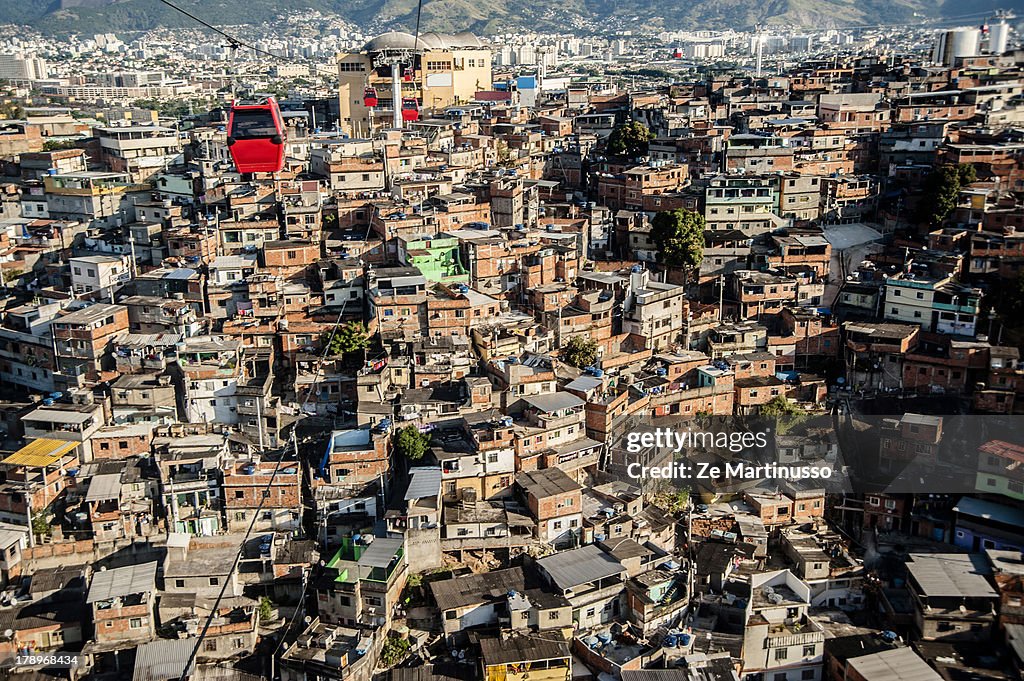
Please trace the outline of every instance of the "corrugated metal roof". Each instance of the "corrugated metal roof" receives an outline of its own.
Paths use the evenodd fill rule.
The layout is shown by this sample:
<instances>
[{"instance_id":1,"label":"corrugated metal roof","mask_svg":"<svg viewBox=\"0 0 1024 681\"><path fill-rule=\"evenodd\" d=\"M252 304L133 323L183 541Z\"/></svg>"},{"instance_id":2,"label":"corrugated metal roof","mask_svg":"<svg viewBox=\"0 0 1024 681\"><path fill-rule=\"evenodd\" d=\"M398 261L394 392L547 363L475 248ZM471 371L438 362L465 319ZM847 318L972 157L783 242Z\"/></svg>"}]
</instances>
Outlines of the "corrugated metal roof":
<instances>
[{"instance_id":1,"label":"corrugated metal roof","mask_svg":"<svg viewBox=\"0 0 1024 681\"><path fill-rule=\"evenodd\" d=\"M486 573L468 575L430 583L430 587L438 607L441 611L505 599L509 591L524 591L526 583L522 567L514 567Z\"/></svg>"},{"instance_id":2,"label":"corrugated metal roof","mask_svg":"<svg viewBox=\"0 0 1024 681\"><path fill-rule=\"evenodd\" d=\"M39 437L2 461L3 464L24 466L40 468L54 464L63 456L77 447L79 443L48 439Z\"/></svg>"},{"instance_id":3,"label":"corrugated metal roof","mask_svg":"<svg viewBox=\"0 0 1024 681\"><path fill-rule=\"evenodd\" d=\"M587 375L582 375L565 385L566 389L573 390L587 391L595 389L603 385L602 379Z\"/></svg>"},{"instance_id":4,"label":"corrugated metal roof","mask_svg":"<svg viewBox=\"0 0 1024 681\"><path fill-rule=\"evenodd\" d=\"M426 498L439 495L442 475L440 467L419 467L411 469L412 478L404 497L406 501Z\"/></svg>"},{"instance_id":5,"label":"corrugated metal roof","mask_svg":"<svg viewBox=\"0 0 1024 681\"><path fill-rule=\"evenodd\" d=\"M102 501L119 498L121 483L121 473L97 474L91 478L86 496L86 501Z\"/></svg>"},{"instance_id":6,"label":"corrugated metal roof","mask_svg":"<svg viewBox=\"0 0 1024 681\"><path fill-rule=\"evenodd\" d=\"M93 413L73 410L69 409L45 408L39 408L26 415L26 419L37 421L49 421L59 423L64 423L79 424L84 423L94 418Z\"/></svg>"},{"instance_id":7,"label":"corrugated metal roof","mask_svg":"<svg viewBox=\"0 0 1024 681\"><path fill-rule=\"evenodd\" d=\"M404 547L404 540L401 538L376 538L363 553L357 562L361 565L367 565L373 567L385 568L389 566L394 556L400 549Z\"/></svg>"},{"instance_id":8,"label":"corrugated metal roof","mask_svg":"<svg viewBox=\"0 0 1024 681\"><path fill-rule=\"evenodd\" d=\"M193 639L161 639L137 646L136 652L133 681L166 681L180 678L185 670L193 650L197 642ZM189 673L195 669L194 659L188 669Z\"/></svg>"},{"instance_id":9,"label":"corrugated metal roof","mask_svg":"<svg viewBox=\"0 0 1024 681\"><path fill-rule=\"evenodd\" d=\"M952 509L956 513L975 518L992 521L1015 527L1024 527L1024 512L1019 509L972 497L962 497Z\"/></svg>"},{"instance_id":10,"label":"corrugated metal roof","mask_svg":"<svg viewBox=\"0 0 1024 681\"><path fill-rule=\"evenodd\" d=\"M480 644L484 666L557 659L570 657L568 645L549 638L526 636L516 636L505 638L481 639Z\"/></svg>"},{"instance_id":11,"label":"corrugated metal roof","mask_svg":"<svg viewBox=\"0 0 1024 681\"><path fill-rule=\"evenodd\" d=\"M583 406L585 402L577 396L566 392L555 392L550 393L525 397L524 400L531 406L543 412L552 412L570 408Z\"/></svg>"},{"instance_id":12,"label":"corrugated metal roof","mask_svg":"<svg viewBox=\"0 0 1024 681\"><path fill-rule=\"evenodd\" d=\"M857 672L858 676L866 681L890 681L896 679L903 681L941 681L942 677L910 648L898 648L850 659L847 664Z\"/></svg>"},{"instance_id":13,"label":"corrugated metal roof","mask_svg":"<svg viewBox=\"0 0 1024 681\"><path fill-rule=\"evenodd\" d=\"M985 576L991 571L983 554L911 554L912 560L907 563L908 570L915 582L919 585L924 596L929 597L964 597L993 598L998 595Z\"/></svg>"},{"instance_id":14,"label":"corrugated metal roof","mask_svg":"<svg viewBox=\"0 0 1024 681\"><path fill-rule=\"evenodd\" d=\"M87 599L87 604L133 594L151 592L155 590L155 579L157 567L157 562L153 561L148 563L121 567L94 573Z\"/></svg>"},{"instance_id":15,"label":"corrugated metal roof","mask_svg":"<svg viewBox=\"0 0 1024 681\"><path fill-rule=\"evenodd\" d=\"M621 564L595 545L589 545L582 548L566 551L540 559L536 562L551 578L560 589L565 590L593 581L622 573L626 570Z\"/></svg>"},{"instance_id":16,"label":"corrugated metal roof","mask_svg":"<svg viewBox=\"0 0 1024 681\"><path fill-rule=\"evenodd\" d=\"M540 499L576 491L582 489L580 485L567 474L559 468L549 468L520 473L515 482L528 493Z\"/></svg>"}]
</instances>

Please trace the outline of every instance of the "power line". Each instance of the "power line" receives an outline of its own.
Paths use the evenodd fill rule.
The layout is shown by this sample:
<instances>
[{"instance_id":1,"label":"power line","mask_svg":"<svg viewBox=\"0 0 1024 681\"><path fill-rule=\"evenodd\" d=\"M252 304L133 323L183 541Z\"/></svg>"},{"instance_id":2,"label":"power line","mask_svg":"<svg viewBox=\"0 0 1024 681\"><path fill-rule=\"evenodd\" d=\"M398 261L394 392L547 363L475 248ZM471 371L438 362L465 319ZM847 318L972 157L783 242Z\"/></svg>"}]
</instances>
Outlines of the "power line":
<instances>
[{"instance_id":1,"label":"power line","mask_svg":"<svg viewBox=\"0 0 1024 681\"><path fill-rule=\"evenodd\" d=\"M261 54L288 62L293 62L293 60L262 49L250 43L244 41L209 23L179 6L167 0L158 0L163 4L174 10L179 12L209 29L228 39L232 47L242 46L252 50L256 53Z\"/></svg>"},{"instance_id":2,"label":"power line","mask_svg":"<svg viewBox=\"0 0 1024 681\"><path fill-rule=\"evenodd\" d=\"M269 498L272 487L284 459L283 447L282 452L264 489L245 535L242 540L228 576L215 601L180 677L178 681L186 681L188 672L194 661L216 613L231 577L236 571L244 551L245 545L252 533L257 519L259 517L266 499ZM324 363L330 352L331 345L343 321L346 307L352 295L346 295L343 299L338 316L325 343L323 351L318 359L312 383L300 407L300 416L312 397L316 383L319 378ZM297 421L292 428L288 444L292 446L297 454ZM353 277L344 291L349 294L360 277ZM295 621L294 617L283 633L281 643ZM302 592L304 597L309 578L307 573ZM367 227L365 241L373 227L371 222ZM295 612L303 605L301 601Z\"/></svg>"},{"instance_id":3,"label":"power line","mask_svg":"<svg viewBox=\"0 0 1024 681\"><path fill-rule=\"evenodd\" d=\"M420 24L422 9L423 0L418 0L416 20L414 39L414 43L413 50L415 51L418 47L418 39L420 32Z\"/></svg>"},{"instance_id":4,"label":"power line","mask_svg":"<svg viewBox=\"0 0 1024 681\"><path fill-rule=\"evenodd\" d=\"M253 532L257 518L259 518L265 502L269 496L284 459L284 448L282 448L271 476L263 490L244 537L242 539L224 584L213 604L180 677L178 681L187 681L188 672L194 662L203 641L206 636L233 575L237 572L238 565L244 553L245 546ZM346 306L350 296L346 296L342 301L341 309L321 355L318 360L313 382L314 387L323 365L330 351L331 344L343 319ZM288 443L297 450L297 423L292 425L292 430ZM300 415L314 393L312 389L307 392L300 408ZM345 292L349 292L360 278L354 276ZM263 428L262 422L258 427Z\"/></svg>"}]
</instances>

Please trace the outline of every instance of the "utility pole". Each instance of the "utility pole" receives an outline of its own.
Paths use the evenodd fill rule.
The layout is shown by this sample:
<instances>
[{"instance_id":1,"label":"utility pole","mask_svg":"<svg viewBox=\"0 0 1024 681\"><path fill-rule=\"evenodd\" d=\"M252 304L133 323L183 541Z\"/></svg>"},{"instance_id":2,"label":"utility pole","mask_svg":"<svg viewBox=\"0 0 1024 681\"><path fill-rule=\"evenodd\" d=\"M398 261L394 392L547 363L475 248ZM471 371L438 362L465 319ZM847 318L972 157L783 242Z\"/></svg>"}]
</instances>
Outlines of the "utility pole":
<instances>
[{"instance_id":1,"label":"utility pole","mask_svg":"<svg viewBox=\"0 0 1024 681\"><path fill-rule=\"evenodd\" d=\"M755 74L758 79L762 77L763 53L763 26L759 24L756 27L756 70Z\"/></svg>"},{"instance_id":2,"label":"utility pole","mask_svg":"<svg viewBox=\"0 0 1024 681\"><path fill-rule=\"evenodd\" d=\"M719 275L719 296L718 317L718 321L721 323L724 317L724 285L725 277L724 272Z\"/></svg>"},{"instance_id":3,"label":"utility pole","mask_svg":"<svg viewBox=\"0 0 1024 681\"><path fill-rule=\"evenodd\" d=\"M256 402L257 424L259 440L259 447L261 456L264 450L264 426L261 407L263 399L262 391L257 397Z\"/></svg>"}]
</instances>

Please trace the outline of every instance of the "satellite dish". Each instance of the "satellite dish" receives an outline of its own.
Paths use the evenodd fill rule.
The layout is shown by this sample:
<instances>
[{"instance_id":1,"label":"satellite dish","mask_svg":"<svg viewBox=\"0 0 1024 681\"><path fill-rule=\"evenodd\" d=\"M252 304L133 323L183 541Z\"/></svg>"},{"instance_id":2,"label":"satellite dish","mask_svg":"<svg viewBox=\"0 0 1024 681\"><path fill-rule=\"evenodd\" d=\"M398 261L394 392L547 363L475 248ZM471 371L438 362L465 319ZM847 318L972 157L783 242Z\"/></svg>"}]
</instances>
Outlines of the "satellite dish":
<instances>
[{"instance_id":1,"label":"satellite dish","mask_svg":"<svg viewBox=\"0 0 1024 681\"><path fill-rule=\"evenodd\" d=\"M304 619L304 621L307 625L311 623L312 619L311 617L307 615Z\"/></svg>"},{"instance_id":2,"label":"satellite dish","mask_svg":"<svg viewBox=\"0 0 1024 681\"><path fill-rule=\"evenodd\" d=\"M15 632L11 629L9 628L4 631L4 637L9 639L13 637L14 633Z\"/></svg>"}]
</instances>

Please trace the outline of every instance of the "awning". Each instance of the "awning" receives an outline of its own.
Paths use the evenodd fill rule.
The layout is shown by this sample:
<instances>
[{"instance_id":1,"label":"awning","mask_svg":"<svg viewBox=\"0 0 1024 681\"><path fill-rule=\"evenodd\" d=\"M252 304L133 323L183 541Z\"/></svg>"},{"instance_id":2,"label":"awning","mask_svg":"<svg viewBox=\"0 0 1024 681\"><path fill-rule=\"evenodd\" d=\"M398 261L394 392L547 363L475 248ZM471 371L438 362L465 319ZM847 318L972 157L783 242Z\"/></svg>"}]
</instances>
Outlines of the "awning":
<instances>
[{"instance_id":1,"label":"awning","mask_svg":"<svg viewBox=\"0 0 1024 681\"><path fill-rule=\"evenodd\" d=\"M35 440L0 462L1 464L41 468L52 465L61 459L61 457L77 448L80 443L41 438Z\"/></svg>"}]
</instances>

